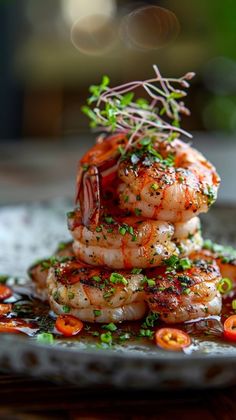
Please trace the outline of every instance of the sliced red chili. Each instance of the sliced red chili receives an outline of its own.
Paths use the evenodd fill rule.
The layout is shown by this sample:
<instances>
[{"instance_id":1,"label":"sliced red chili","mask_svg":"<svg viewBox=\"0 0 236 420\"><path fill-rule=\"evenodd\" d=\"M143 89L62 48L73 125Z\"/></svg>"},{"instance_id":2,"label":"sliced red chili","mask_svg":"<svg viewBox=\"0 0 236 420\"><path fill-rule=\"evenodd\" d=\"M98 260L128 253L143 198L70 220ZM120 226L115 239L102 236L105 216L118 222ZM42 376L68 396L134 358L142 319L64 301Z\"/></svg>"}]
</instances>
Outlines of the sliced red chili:
<instances>
[{"instance_id":1,"label":"sliced red chili","mask_svg":"<svg viewBox=\"0 0 236 420\"><path fill-rule=\"evenodd\" d=\"M8 304L0 303L0 315L5 315L11 312L12 310L12 304Z\"/></svg>"},{"instance_id":2,"label":"sliced red chili","mask_svg":"<svg viewBox=\"0 0 236 420\"><path fill-rule=\"evenodd\" d=\"M36 327L22 319L16 318L8 319L10 318L1 318L0 321L0 332L15 333L25 333L30 335L32 334L29 334L30 330L34 330L35 328Z\"/></svg>"},{"instance_id":3,"label":"sliced red chili","mask_svg":"<svg viewBox=\"0 0 236 420\"><path fill-rule=\"evenodd\" d=\"M8 286L1 284L0 285L0 300L4 300L12 296L12 291Z\"/></svg>"},{"instance_id":4,"label":"sliced red chili","mask_svg":"<svg viewBox=\"0 0 236 420\"><path fill-rule=\"evenodd\" d=\"M64 335L64 336L69 337L76 335L82 330L83 326L83 322L79 319L71 315L60 315L57 319L55 325L56 329Z\"/></svg>"},{"instance_id":5,"label":"sliced red chili","mask_svg":"<svg viewBox=\"0 0 236 420\"><path fill-rule=\"evenodd\" d=\"M155 336L156 344L160 347L167 350L177 351L181 351L183 348L188 347L191 343L191 339L189 335L183 331L179 329L165 327L167 328L162 328L156 331Z\"/></svg>"},{"instance_id":6,"label":"sliced red chili","mask_svg":"<svg viewBox=\"0 0 236 420\"><path fill-rule=\"evenodd\" d=\"M228 340L236 342L236 315L232 315L227 318L224 323L224 335Z\"/></svg>"}]
</instances>

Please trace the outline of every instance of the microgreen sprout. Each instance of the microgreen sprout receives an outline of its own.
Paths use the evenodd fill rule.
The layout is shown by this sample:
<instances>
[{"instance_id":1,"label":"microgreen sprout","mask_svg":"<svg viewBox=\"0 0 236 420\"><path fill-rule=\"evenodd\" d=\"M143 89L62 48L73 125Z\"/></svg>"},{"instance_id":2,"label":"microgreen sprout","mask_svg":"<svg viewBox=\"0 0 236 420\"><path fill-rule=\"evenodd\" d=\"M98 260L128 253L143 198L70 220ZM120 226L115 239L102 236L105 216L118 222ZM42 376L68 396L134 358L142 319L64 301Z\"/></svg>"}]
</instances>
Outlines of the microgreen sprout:
<instances>
[{"instance_id":1,"label":"microgreen sprout","mask_svg":"<svg viewBox=\"0 0 236 420\"><path fill-rule=\"evenodd\" d=\"M88 99L88 105L82 107L82 111L91 119L91 128L98 128L108 132L115 131L130 135L126 150L122 150L122 155L135 142L137 138L147 138L154 133L158 133L160 139L171 141L181 134L191 137L189 133L180 128L181 115L187 115L191 114L184 104L183 99L186 95L185 89L189 87L189 81L194 77L195 73L188 73L179 78L163 78L158 68L155 64L154 67L155 77L144 81L132 81L113 88L109 87L110 79L104 75L100 85L90 87L90 91L91 95ZM149 96L149 100L135 97L135 91L141 88L144 90L145 94Z\"/></svg>"}]
</instances>

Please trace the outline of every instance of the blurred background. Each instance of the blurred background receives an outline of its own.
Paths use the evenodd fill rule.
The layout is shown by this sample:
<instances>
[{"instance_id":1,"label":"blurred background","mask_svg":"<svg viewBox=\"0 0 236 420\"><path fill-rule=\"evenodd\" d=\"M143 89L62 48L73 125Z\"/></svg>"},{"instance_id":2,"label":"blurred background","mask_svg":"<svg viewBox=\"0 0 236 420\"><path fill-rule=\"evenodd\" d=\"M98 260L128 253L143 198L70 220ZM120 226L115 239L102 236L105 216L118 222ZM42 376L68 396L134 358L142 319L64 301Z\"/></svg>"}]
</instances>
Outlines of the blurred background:
<instances>
[{"instance_id":1,"label":"blurred background","mask_svg":"<svg viewBox=\"0 0 236 420\"><path fill-rule=\"evenodd\" d=\"M48 0L43 2L28 0L0 0L0 24L1 28L0 47L1 60L0 73L0 168L1 204L22 201L32 198L47 198L53 195L62 195L73 188L71 183L75 175L76 163L84 149L94 140L94 135L89 134L87 118L81 114L81 107L86 101L89 85L99 83L103 74L109 74L112 85L139 78L147 78L153 75L152 64L157 63L163 75L178 76L192 70L198 74L193 81L187 102L193 113L183 121L184 128L202 134L195 134L195 146L207 154L223 173L223 186L220 198L226 201L236 201L236 189L234 184L236 148L236 26L236 2L232 0L204 0L192 1L186 0L146 1L124 0Z\"/></svg>"}]
</instances>

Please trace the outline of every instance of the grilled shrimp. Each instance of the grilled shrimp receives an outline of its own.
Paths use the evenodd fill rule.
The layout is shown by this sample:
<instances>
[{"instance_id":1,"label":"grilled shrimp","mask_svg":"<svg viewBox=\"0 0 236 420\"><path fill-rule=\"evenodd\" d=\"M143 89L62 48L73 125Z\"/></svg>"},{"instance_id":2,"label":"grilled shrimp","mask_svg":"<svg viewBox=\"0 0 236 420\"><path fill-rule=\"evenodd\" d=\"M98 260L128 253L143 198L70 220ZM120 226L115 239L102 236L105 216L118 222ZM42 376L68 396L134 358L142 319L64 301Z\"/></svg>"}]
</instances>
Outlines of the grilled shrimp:
<instances>
[{"instance_id":1,"label":"grilled shrimp","mask_svg":"<svg viewBox=\"0 0 236 420\"><path fill-rule=\"evenodd\" d=\"M199 231L200 226L198 218L193 219L187 223L180 223L175 226L167 222L151 220L146 220L141 217L129 216L102 216L100 225L87 227L82 224L82 217L79 209L76 212L69 214L69 227L74 238L73 249L76 256L86 263L93 265L100 266L104 265L111 268L127 269L134 267L144 268L159 265L163 258L167 258L172 255L186 255L201 248L202 243Z\"/></svg>"},{"instance_id":2,"label":"grilled shrimp","mask_svg":"<svg viewBox=\"0 0 236 420\"><path fill-rule=\"evenodd\" d=\"M140 140L127 155L125 155L119 165L118 172L118 176L121 181L119 188L120 207L136 214L138 213L144 217L172 222L184 222L201 213L207 212L210 205L215 201L220 180L213 165L207 160L199 152L183 142L179 140L175 140L171 143L158 141L152 142L148 138L146 142Z\"/></svg>"},{"instance_id":3,"label":"grilled shrimp","mask_svg":"<svg viewBox=\"0 0 236 420\"><path fill-rule=\"evenodd\" d=\"M93 322L119 322L127 320L134 320L141 319L147 310L147 306L144 300L145 295L141 285L143 278L143 274L132 274L132 272L121 271L113 272L107 269L91 267L78 260L55 264L49 271L47 281L49 300L50 305L54 312L58 314L62 314L66 311L84 321Z\"/></svg>"},{"instance_id":4,"label":"grilled shrimp","mask_svg":"<svg viewBox=\"0 0 236 420\"><path fill-rule=\"evenodd\" d=\"M28 270L28 274L34 284L35 290L39 298L43 300L47 300L48 299L46 283L49 268L57 261L62 261L66 260L70 258L74 258L71 241L66 243L61 243L55 252L54 255L49 258L35 262L32 266L30 266Z\"/></svg>"},{"instance_id":5,"label":"grilled shrimp","mask_svg":"<svg viewBox=\"0 0 236 420\"><path fill-rule=\"evenodd\" d=\"M145 288L147 300L150 310L158 313L161 319L167 323L179 323L199 318L203 318L212 315L219 315L221 311L222 299L217 287L221 277L217 264L203 259L198 259L190 260L186 259L172 264L176 261L172 257L166 261L166 265L148 270L146 274L151 281L147 282Z\"/></svg>"},{"instance_id":6,"label":"grilled shrimp","mask_svg":"<svg viewBox=\"0 0 236 420\"><path fill-rule=\"evenodd\" d=\"M194 252L191 256L191 258L197 258L201 257L210 261L215 261L220 269L221 276L224 278L229 278L233 283L234 288L236 288L236 251L229 247L225 247L221 245L215 244L210 241L206 241L202 249L196 253Z\"/></svg>"}]
</instances>

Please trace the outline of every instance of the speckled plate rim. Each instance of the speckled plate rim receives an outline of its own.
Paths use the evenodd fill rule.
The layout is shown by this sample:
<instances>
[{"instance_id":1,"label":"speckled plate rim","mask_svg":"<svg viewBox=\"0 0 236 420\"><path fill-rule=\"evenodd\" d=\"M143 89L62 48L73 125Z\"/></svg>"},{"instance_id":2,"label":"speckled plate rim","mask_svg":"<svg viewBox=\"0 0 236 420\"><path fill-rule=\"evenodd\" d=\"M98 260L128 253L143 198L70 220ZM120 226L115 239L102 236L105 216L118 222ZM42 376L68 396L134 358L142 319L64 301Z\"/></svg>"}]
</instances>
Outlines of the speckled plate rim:
<instances>
[{"instance_id":1,"label":"speckled plate rim","mask_svg":"<svg viewBox=\"0 0 236 420\"><path fill-rule=\"evenodd\" d=\"M79 350L32 342L25 338L7 334L2 337L0 345L0 370L43 379L49 379L55 382L68 383L81 387L105 387L137 389L153 389L200 388L218 387L236 384L236 357L229 355L224 356L215 354L197 355L189 355L170 352L161 355L126 353L119 353L109 350Z\"/></svg>"}]
</instances>

